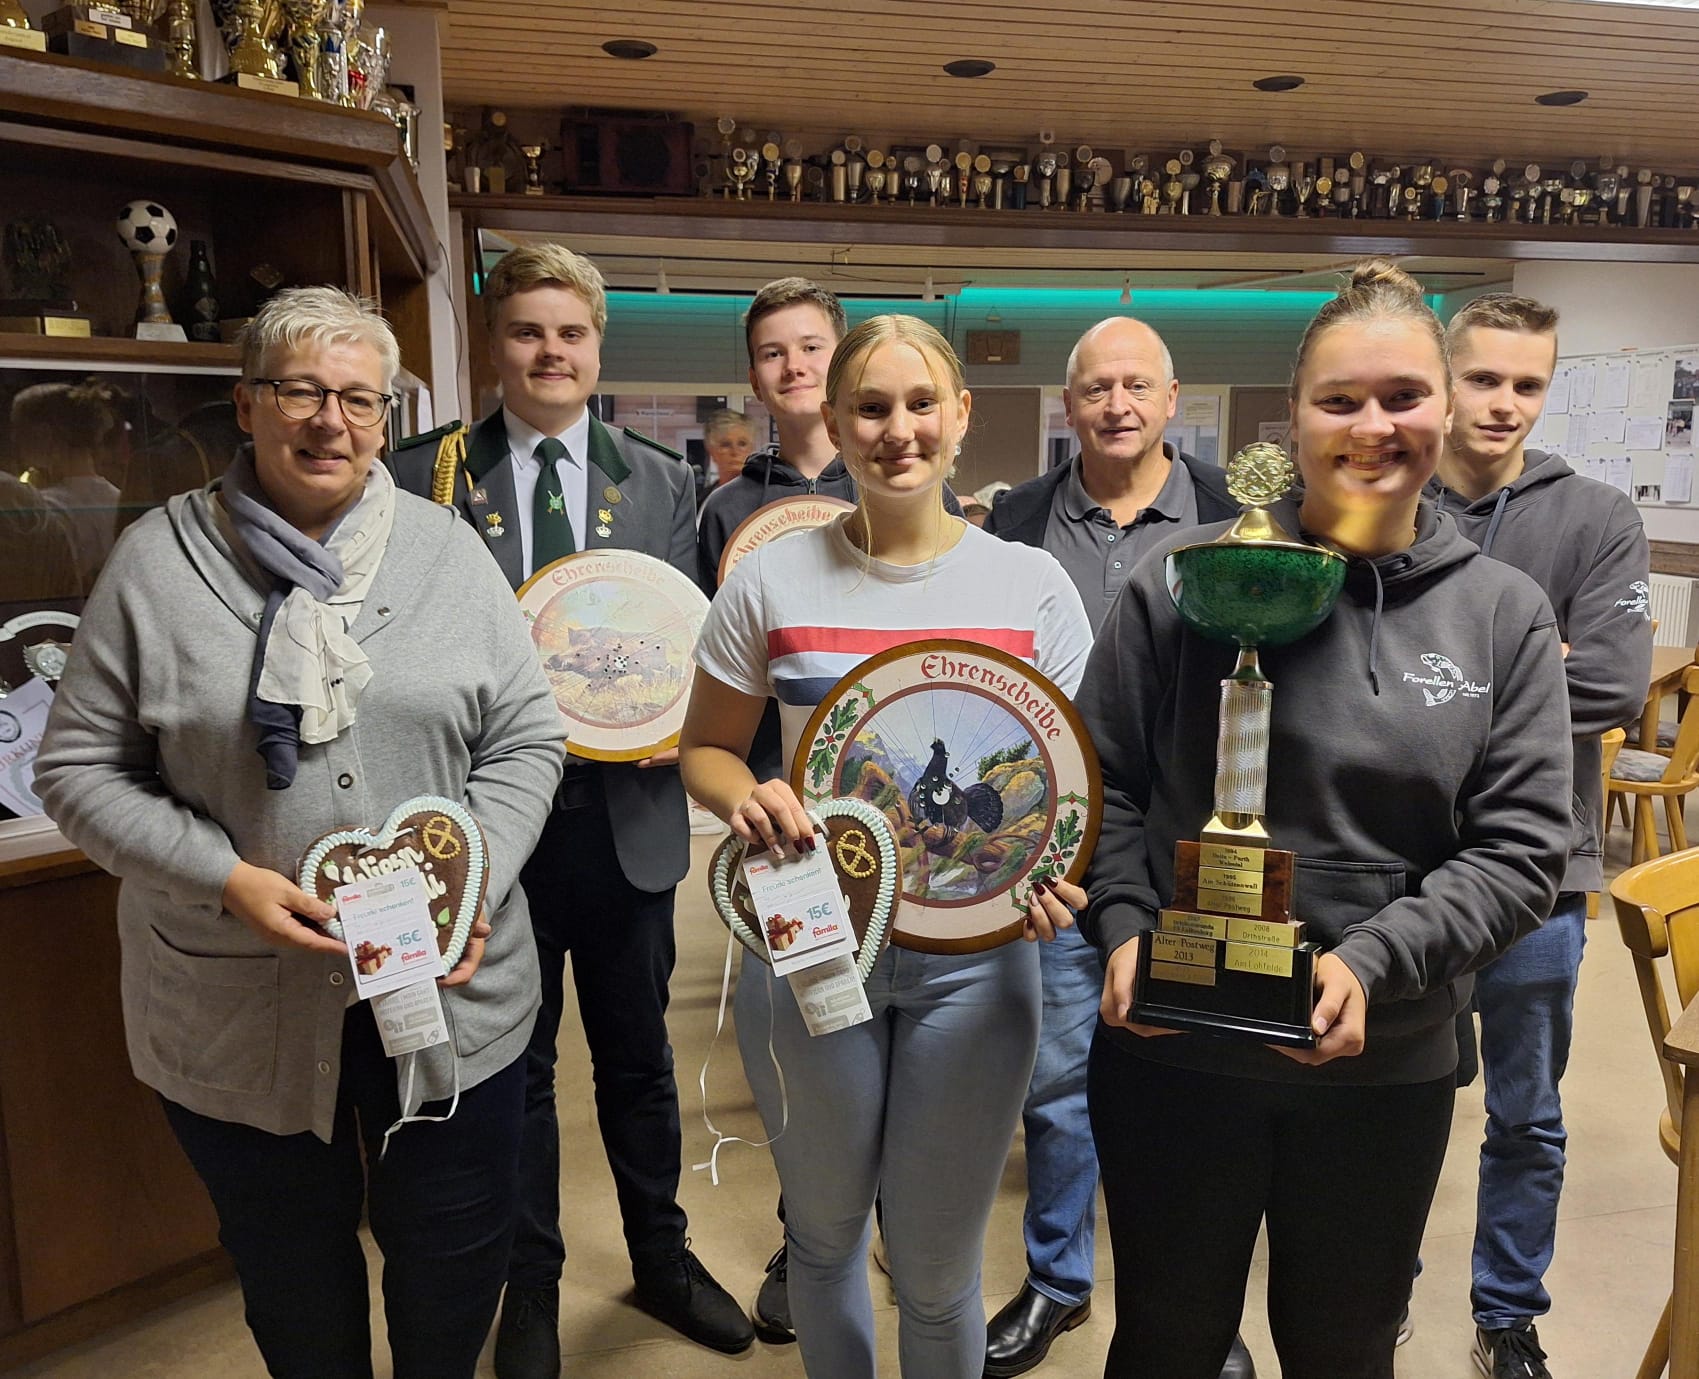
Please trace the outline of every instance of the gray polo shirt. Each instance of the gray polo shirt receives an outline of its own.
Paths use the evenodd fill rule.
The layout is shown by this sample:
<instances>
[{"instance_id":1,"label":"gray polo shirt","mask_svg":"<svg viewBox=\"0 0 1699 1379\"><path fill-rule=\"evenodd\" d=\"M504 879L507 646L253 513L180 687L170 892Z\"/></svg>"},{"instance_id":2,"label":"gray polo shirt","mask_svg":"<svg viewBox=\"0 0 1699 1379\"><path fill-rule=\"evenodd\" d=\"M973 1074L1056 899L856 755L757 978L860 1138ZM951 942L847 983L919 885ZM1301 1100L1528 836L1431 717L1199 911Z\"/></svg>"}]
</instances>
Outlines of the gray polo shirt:
<instances>
[{"instance_id":1,"label":"gray polo shirt","mask_svg":"<svg viewBox=\"0 0 1699 1379\"><path fill-rule=\"evenodd\" d=\"M1139 558L1169 530L1198 524L1196 492L1188 470L1171 444L1164 442L1163 453L1171 462L1170 474L1153 501L1124 528L1086 493L1080 477L1081 461L1078 455L1069 461L1068 472L1055 491L1045 533L1043 547L1059 560L1080 594L1095 634Z\"/></svg>"}]
</instances>

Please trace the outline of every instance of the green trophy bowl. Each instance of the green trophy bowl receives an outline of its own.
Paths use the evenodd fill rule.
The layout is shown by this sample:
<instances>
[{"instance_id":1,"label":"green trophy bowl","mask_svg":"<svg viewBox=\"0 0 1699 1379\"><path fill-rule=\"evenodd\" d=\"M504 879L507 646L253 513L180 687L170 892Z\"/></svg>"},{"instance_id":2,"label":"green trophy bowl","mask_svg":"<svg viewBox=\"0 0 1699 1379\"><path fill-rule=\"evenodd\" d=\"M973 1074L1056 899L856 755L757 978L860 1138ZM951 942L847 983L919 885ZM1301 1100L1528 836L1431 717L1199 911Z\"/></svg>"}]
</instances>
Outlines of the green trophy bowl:
<instances>
[{"instance_id":1,"label":"green trophy bowl","mask_svg":"<svg viewBox=\"0 0 1699 1379\"><path fill-rule=\"evenodd\" d=\"M1331 550L1295 541L1238 541L1231 538L1176 548L1166 559L1167 586L1185 623L1204 636L1243 647L1285 645L1306 635L1329 615L1341 591L1347 567L1345 559Z\"/></svg>"}]
</instances>

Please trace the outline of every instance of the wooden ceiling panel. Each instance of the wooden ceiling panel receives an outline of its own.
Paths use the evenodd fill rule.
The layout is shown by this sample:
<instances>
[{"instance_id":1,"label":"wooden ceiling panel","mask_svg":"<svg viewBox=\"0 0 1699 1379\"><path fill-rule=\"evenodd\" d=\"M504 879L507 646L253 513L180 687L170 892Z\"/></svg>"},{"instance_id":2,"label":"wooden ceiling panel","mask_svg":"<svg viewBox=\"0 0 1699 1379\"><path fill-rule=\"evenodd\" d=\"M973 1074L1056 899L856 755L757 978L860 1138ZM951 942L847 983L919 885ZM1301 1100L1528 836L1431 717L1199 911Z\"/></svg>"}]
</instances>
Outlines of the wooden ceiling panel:
<instances>
[{"instance_id":1,"label":"wooden ceiling panel","mask_svg":"<svg viewBox=\"0 0 1699 1379\"><path fill-rule=\"evenodd\" d=\"M853 10L781 0L653 0L640 7L573 0L450 0L441 58L449 104L668 111L707 127L722 113L764 131L889 131L911 142L970 140L1035 145L1039 129L1053 129L1060 144L1156 150L1220 138L1232 149L1283 142L1297 155L1362 148L1372 153L1452 159L1615 159L1685 173L1699 166L1699 13L1546 0L1489 0L1396 4L1384 0L1247 3L1149 3L1119 8L1070 0L865 0ZM612 38L645 38L660 50L643 63L611 58L599 46ZM987 58L999 66L989 77L963 81L943 74L942 63L960 57ZM1252 78L1289 71L1308 79L1295 93L1257 93ZM1587 89L1590 99L1569 109L1537 106L1533 96L1557 89Z\"/></svg>"}]
</instances>

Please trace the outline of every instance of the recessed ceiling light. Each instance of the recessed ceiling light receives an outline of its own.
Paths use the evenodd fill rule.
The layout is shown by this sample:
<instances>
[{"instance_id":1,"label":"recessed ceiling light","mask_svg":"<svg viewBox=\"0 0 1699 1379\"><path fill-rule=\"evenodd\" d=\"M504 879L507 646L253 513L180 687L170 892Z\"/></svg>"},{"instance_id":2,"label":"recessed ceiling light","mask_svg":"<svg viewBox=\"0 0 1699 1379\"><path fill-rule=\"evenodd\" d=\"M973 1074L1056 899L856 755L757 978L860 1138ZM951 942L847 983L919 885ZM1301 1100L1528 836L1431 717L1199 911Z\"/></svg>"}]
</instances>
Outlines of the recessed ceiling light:
<instances>
[{"instance_id":1,"label":"recessed ceiling light","mask_svg":"<svg viewBox=\"0 0 1699 1379\"><path fill-rule=\"evenodd\" d=\"M1304 84L1306 78L1291 74L1280 74L1257 79L1252 82L1253 88L1267 92L1282 92L1296 89Z\"/></svg>"},{"instance_id":2,"label":"recessed ceiling light","mask_svg":"<svg viewBox=\"0 0 1699 1379\"><path fill-rule=\"evenodd\" d=\"M996 64L990 61L981 59L961 59L944 64L943 69L949 75L960 78L976 78L985 76L996 70Z\"/></svg>"},{"instance_id":3,"label":"recessed ceiling light","mask_svg":"<svg viewBox=\"0 0 1699 1379\"><path fill-rule=\"evenodd\" d=\"M602 50L611 56L626 60L641 60L651 57L658 51L655 45L646 41L630 39L614 39L601 44Z\"/></svg>"},{"instance_id":4,"label":"recessed ceiling light","mask_svg":"<svg viewBox=\"0 0 1699 1379\"><path fill-rule=\"evenodd\" d=\"M1581 90L1561 90L1542 94L1535 97L1535 102L1544 106L1571 106L1579 104L1588 98L1589 92Z\"/></svg>"}]
</instances>

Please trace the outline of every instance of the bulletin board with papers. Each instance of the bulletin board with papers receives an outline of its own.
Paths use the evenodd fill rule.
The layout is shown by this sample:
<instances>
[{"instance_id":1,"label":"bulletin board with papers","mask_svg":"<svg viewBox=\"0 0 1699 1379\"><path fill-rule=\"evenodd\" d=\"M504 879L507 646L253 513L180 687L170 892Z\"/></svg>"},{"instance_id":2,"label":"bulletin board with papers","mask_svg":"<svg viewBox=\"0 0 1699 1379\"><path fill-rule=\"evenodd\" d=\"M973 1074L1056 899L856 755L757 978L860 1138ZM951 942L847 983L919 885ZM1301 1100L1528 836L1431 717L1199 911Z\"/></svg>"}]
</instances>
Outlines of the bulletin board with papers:
<instances>
[{"instance_id":1,"label":"bulletin board with papers","mask_svg":"<svg viewBox=\"0 0 1699 1379\"><path fill-rule=\"evenodd\" d=\"M1621 489L1639 506L1688 506L1694 504L1695 408L1699 398L1699 344L1606 354L1560 357L1542 414L1527 442L1530 447L1561 455L1576 471Z\"/></svg>"}]
</instances>

